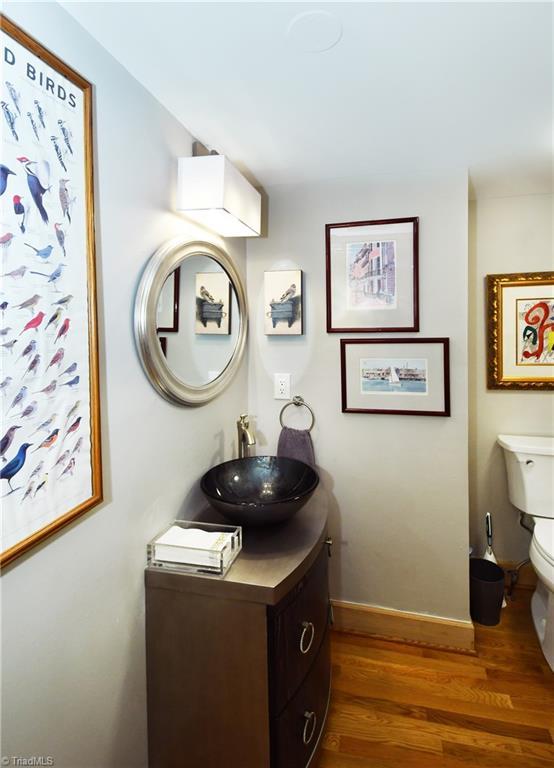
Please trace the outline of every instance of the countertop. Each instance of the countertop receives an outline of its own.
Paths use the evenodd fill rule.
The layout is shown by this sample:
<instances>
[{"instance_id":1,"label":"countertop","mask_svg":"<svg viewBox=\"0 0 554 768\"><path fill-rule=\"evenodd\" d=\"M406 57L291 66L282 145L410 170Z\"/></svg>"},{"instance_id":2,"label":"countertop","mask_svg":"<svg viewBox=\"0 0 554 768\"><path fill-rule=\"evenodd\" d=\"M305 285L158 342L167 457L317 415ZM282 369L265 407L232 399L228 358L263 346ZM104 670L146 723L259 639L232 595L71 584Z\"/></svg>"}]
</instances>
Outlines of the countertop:
<instances>
[{"instance_id":1,"label":"countertop","mask_svg":"<svg viewBox=\"0 0 554 768\"><path fill-rule=\"evenodd\" d=\"M145 572L145 583L147 588L162 589L193 593L222 598L239 599L275 606L288 592L291 586L300 579L314 561L327 534L327 496L320 486L309 501L291 520L278 526L256 529L243 529L243 546L241 552L224 577L185 573L149 566ZM225 522L216 511L209 509L194 517L205 522Z\"/></svg>"}]
</instances>

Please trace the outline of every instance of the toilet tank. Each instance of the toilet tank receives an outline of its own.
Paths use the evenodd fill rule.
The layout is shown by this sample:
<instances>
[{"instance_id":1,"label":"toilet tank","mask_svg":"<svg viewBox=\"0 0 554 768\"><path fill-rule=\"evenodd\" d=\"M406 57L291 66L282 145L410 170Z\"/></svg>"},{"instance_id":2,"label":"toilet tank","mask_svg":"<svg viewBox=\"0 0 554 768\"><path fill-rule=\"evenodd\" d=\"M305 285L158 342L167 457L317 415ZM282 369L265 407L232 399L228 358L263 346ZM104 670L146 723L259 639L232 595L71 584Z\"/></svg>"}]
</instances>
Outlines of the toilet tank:
<instances>
[{"instance_id":1,"label":"toilet tank","mask_svg":"<svg viewBox=\"0 0 554 768\"><path fill-rule=\"evenodd\" d=\"M509 495L511 503L519 509L532 516L554 518L554 437L499 435L497 439L498 444L503 448L507 471Z\"/></svg>"}]
</instances>

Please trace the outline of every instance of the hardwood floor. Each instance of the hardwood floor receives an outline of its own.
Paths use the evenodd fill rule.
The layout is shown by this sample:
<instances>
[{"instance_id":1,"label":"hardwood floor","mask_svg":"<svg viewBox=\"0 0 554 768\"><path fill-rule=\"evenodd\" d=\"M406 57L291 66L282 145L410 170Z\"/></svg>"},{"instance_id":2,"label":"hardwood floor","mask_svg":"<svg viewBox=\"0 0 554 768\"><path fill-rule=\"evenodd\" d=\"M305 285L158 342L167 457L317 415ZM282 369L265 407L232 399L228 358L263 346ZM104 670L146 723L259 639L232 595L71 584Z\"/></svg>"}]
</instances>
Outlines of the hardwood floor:
<instances>
[{"instance_id":1,"label":"hardwood floor","mask_svg":"<svg viewBox=\"0 0 554 768\"><path fill-rule=\"evenodd\" d=\"M543 657L532 624L529 607L532 590L520 589L503 613L501 625L490 628L476 625L476 655L463 655L335 632L332 639L333 683L329 717L317 768L466 768L470 765L494 768L552 768L554 764L554 676Z\"/></svg>"}]
</instances>

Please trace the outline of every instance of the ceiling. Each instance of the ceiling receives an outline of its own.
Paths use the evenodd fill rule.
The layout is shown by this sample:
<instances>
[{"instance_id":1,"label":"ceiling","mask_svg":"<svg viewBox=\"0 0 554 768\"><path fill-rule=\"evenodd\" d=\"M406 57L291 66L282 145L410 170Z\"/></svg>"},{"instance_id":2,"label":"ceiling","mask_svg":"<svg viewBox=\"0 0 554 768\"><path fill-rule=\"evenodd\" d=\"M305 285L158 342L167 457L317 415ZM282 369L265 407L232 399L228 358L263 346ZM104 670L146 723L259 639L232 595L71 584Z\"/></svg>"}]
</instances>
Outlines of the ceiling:
<instances>
[{"instance_id":1,"label":"ceiling","mask_svg":"<svg viewBox=\"0 0 554 768\"><path fill-rule=\"evenodd\" d=\"M312 182L327 178L435 170L467 166L476 197L549 192L552 184L553 77L552 66L552 6L548 3L297 3L78 2L61 4L201 141L227 155L266 188L274 184Z\"/></svg>"}]
</instances>

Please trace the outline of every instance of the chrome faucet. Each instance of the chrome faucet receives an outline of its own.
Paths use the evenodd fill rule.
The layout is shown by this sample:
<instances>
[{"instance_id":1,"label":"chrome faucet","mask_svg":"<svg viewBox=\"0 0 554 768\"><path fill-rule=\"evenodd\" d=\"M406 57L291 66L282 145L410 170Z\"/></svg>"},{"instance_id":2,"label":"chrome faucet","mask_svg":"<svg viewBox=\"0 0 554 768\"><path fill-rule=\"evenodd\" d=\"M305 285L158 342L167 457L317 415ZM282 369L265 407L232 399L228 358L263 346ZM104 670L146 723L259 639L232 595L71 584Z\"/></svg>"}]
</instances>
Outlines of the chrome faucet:
<instances>
[{"instance_id":1,"label":"chrome faucet","mask_svg":"<svg viewBox=\"0 0 554 768\"><path fill-rule=\"evenodd\" d=\"M249 448L257 443L254 433L250 428L248 415L242 414L237 422L238 444L238 454L239 458L244 458L249 456Z\"/></svg>"}]
</instances>

